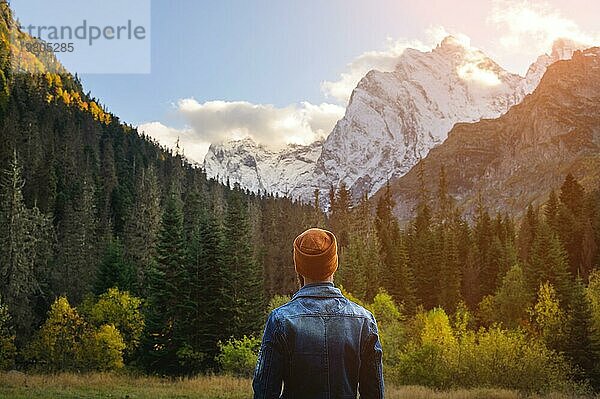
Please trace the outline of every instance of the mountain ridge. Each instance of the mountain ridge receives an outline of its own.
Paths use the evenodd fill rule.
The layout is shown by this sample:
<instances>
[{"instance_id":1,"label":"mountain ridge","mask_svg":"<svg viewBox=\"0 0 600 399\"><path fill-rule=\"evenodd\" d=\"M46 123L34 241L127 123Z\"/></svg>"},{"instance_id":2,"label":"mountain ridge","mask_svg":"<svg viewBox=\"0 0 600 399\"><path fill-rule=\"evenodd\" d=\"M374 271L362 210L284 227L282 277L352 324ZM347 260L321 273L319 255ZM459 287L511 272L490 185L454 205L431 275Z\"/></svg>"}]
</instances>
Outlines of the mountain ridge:
<instances>
[{"instance_id":1,"label":"mountain ridge","mask_svg":"<svg viewBox=\"0 0 600 399\"><path fill-rule=\"evenodd\" d=\"M251 145L244 149L233 141L211 145L203 164L208 176L239 183L253 192L262 190L307 201L312 200L315 190L327 191L343 182L351 189L355 199L366 193L373 195L390 179L396 178L406 173L435 146L441 144L455 123L476 121L482 118L498 117L523 99L538 83L548 65L562 57L568 57L578 45L572 41L560 40L555 43L551 52L541 56L531 65L525 78L506 71L481 51L463 44L450 35L428 53L406 48L393 72L372 70L363 77L353 91L344 116L335 126L320 148L318 142L310 144L304 151L305 157L294 158L300 148L286 148L276 153L265 147ZM254 158L259 168L244 167L244 160ZM321 195L322 205L326 206L327 195ZM215 150L226 157L216 157Z\"/></svg>"},{"instance_id":2,"label":"mountain ridge","mask_svg":"<svg viewBox=\"0 0 600 399\"><path fill-rule=\"evenodd\" d=\"M390 187L396 203L395 212L400 219L406 221L412 216L417 202L420 180L424 182L426 191L435 193L438 173L444 167L449 192L462 210L468 214L473 212L479 197L487 199L485 205L492 210L518 216L531 203L541 203L552 189L558 186L568 172L573 174L586 189L596 188L600 179L600 85L600 48L595 47L582 51L575 51L571 60L558 61L549 66L536 89L519 104L497 119L486 119L473 123L457 123L450 132L446 141L434 149L407 174L391 181Z\"/></svg>"}]
</instances>

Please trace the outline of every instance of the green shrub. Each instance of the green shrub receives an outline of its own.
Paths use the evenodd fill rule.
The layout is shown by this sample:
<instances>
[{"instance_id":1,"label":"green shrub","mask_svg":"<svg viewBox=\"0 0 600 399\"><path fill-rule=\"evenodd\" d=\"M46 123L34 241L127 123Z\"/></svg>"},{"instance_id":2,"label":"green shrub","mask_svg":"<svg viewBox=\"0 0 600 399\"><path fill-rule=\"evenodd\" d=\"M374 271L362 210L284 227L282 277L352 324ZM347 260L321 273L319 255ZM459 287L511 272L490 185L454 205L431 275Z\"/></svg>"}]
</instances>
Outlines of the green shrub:
<instances>
[{"instance_id":1,"label":"green shrub","mask_svg":"<svg viewBox=\"0 0 600 399\"><path fill-rule=\"evenodd\" d=\"M243 377L251 377L258 358L258 352L260 348L261 340L258 338L244 336L242 339L230 339L225 343L219 342L219 347L220 353L216 358L223 372L231 375Z\"/></svg>"},{"instance_id":2,"label":"green shrub","mask_svg":"<svg viewBox=\"0 0 600 399\"><path fill-rule=\"evenodd\" d=\"M186 343L176 351L178 362L182 369L188 370L188 373L192 375L201 371L202 371L201 365L205 362L207 357L205 353L195 350L190 344Z\"/></svg>"},{"instance_id":3,"label":"green shrub","mask_svg":"<svg viewBox=\"0 0 600 399\"><path fill-rule=\"evenodd\" d=\"M378 326L383 327L401 322L404 319L398 307L394 302L392 297L383 290L380 290L373 300L373 304L369 307L378 322Z\"/></svg>"},{"instance_id":4,"label":"green shrub","mask_svg":"<svg viewBox=\"0 0 600 399\"><path fill-rule=\"evenodd\" d=\"M474 340L463 342L461 346L463 350L467 355L463 357L461 374L466 377L471 374L472 381L465 381L464 386L486 386L510 388L525 391L541 391L551 389L559 390L565 388L567 381L567 368L566 364L559 355L548 349L542 341L530 336L519 330L505 330L498 327L493 327L489 329L481 329L476 335Z\"/></svg>"}]
</instances>

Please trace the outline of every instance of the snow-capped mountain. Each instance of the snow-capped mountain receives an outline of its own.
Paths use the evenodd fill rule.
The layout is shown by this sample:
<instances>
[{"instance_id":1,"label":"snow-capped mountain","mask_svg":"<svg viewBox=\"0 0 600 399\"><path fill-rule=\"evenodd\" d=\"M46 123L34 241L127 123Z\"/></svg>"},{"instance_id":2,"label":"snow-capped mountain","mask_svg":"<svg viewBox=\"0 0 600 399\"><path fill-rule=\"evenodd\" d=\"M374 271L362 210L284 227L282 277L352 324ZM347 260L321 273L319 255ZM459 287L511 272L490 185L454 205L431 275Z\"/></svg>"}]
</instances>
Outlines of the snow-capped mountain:
<instances>
[{"instance_id":1,"label":"snow-capped mountain","mask_svg":"<svg viewBox=\"0 0 600 399\"><path fill-rule=\"evenodd\" d=\"M455 125L444 142L435 148L408 173L390 182L391 193L396 203L395 213L403 223L413 218L421 183L430 192L437 190L441 166L446 170L447 191L454 200L456 206L468 215L472 215L481 198L487 210L518 216L531 204L538 205L547 200L550 191L560 186L569 172L588 190L596 189L600 180L600 83L600 48L594 48L574 52L571 59L552 63L532 94L499 118ZM375 196L382 195L385 188Z\"/></svg>"},{"instance_id":2,"label":"snow-capped mountain","mask_svg":"<svg viewBox=\"0 0 600 399\"><path fill-rule=\"evenodd\" d=\"M405 50L393 72L370 71L359 83L353 93L343 119L339 121L325 142L316 169L316 174L322 182L336 185L343 181L355 193L375 193L388 179L404 174L434 146L443 142L448 132L456 122L496 117L505 112L523 97L520 87L522 78L517 75L508 73L481 52L467 48L452 37L448 37L432 51L424 53L413 49Z\"/></svg>"},{"instance_id":3,"label":"snow-capped mountain","mask_svg":"<svg viewBox=\"0 0 600 399\"><path fill-rule=\"evenodd\" d=\"M204 161L204 167L207 172L208 177L216 178L224 183L228 178L231 184L238 183L243 187L255 192L264 191L274 194L284 195L294 198L311 198L312 193L311 188L297 183L302 181L307 182L313 174L315 165L321 153L323 141L317 141L309 145L289 145L278 151L273 151L262 145L258 144L249 137L239 140L234 140L224 143L211 145Z\"/></svg>"},{"instance_id":4,"label":"snow-capped mountain","mask_svg":"<svg viewBox=\"0 0 600 399\"><path fill-rule=\"evenodd\" d=\"M453 126L458 122L473 122L485 118L497 118L535 89L548 65L560 59L569 58L577 46L573 42L562 40L556 42L551 53L540 56L530 67L525 78L508 72L480 51L464 44L450 36L429 52L407 49L399 58L395 70L390 72L372 71L362 78L353 92L344 115L324 142L316 142L308 146L293 145L279 151L273 151L248 139L240 140L211 146L204 162L204 167L208 176L229 180L253 191L264 190L274 193L284 194L307 201L312 199L315 188L324 192L344 181L354 195L373 194L389 179L404 175L434 147L442 143Z\"/></svg>"}]
</instances>

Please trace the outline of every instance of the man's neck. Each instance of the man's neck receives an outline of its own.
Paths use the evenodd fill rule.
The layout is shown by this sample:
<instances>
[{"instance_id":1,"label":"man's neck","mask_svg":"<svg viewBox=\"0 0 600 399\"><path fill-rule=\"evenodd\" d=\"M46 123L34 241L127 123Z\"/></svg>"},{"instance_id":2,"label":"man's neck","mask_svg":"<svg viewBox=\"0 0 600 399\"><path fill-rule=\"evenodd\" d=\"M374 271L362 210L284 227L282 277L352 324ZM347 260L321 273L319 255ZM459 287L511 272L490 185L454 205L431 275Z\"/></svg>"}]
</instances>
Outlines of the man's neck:
<instances>
[{"instance_id":1,"label":"man's neck","mask_svg":"<svg viewBox=\"0 0 600 399\"><path fill-rule=\"evenodd\" d=\"M313 280L309 278L305 277L304 278L304 285L318 283L333 283L333 276L331 276L324 280Z\"/></svg>"}]
</instances>

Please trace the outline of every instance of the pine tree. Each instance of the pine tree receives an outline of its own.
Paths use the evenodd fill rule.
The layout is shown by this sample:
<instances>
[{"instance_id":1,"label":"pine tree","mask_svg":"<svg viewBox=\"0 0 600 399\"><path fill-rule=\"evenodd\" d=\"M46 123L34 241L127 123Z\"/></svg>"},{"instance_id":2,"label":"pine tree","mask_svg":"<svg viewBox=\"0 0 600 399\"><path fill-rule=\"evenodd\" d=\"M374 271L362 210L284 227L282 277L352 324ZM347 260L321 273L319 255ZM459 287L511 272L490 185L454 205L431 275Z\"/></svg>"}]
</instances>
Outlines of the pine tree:
<instances>
[{"instance_id":1,"label":"pine tree","mask_svg":"<svg viewBox=\"0 0 600 399\"><path fill-rule=\"evenodd\" d=\"M330 222L333 233L336 235L339 247L344 248L348 246L351 227L350 215L352 203L351 194L345 183L341 182L331 207Z\"/></svg>"},{"instance_id":2,"label":"pine tree","mask_svg":"<svg viewBox=\"0 0 600 399\"><path fill-rule=\"evenodd\" d=\"M539 222L539 218L537 210L530 204L527 209L526 214L522 221L518 236L518 246L519 258L525 261L528 259L532 244L535 239L536 232Z\"/></svg>"},{"instance_id":3,"label":"pine tree","mask_svg":"<svg viewBox=\"0 0 600 399\"><path fill-rule=\"evenodd\" d=\"M262 271L253 256L252 241L247 205L237 184L229 194L224 228L225 236L224 278L228 283L223 292L226 303L223 310L223 317L230 318L226 331L229 335L238 337L251 334L258 334L262 326L262 317L264 310L263 280Z\"/></svg>"},{"instance_id":4,"label":"pine tree","mask_svg":"<svg viewBox=\"0 0 600 399\"><path fill-rule=\"evenodd\" d=\"M31 333L31 326L34 321L33 300L34 295L39 294L40 288L39 278L45 278L45 263L47 259L51 234L51 224L47 217L41 214L37 208L29 209L25 205L22 193L23 182L15 151L8 169L2 171L0 178L0 254L0 291L8 308L19 337L24 338Z\"/></svg>"},{"instance_id":5,"label":"pine tree","mask_svg":"<svg viewBox=\"0 0 600 399\"><path fill-rule=\"evenodd\" d=\"M147 295L145 288L147 284L147 273L152 266L156 253L157 240L161 219L160 194L155 170L152 166L143 170L138 174L135 191L135 201L125 223L123 240L124 244L124 258L134 266L136 287L135 291Z\"/></svg>"},{"instance_id":6,"label":"pine tree","mask_svg":"<svg viewBox=\"0 0 600 399\"><path fill-rule=\"evenodd\" d=\"M573 275L587 278L594 265L595 260L598 248L597 235L594 231L592 222L594 218L593 214L595 206L593 201L588 205L585 193L581 185L569 174L566 178L561 188L560 198L561 202L558 208L557 214L555 218L555 229L558 233L561 241L568 255L570 270Z\"/></svg>"},{"instance_id":7,"label":"pine tree","mask_svg":"<svg viewBox=\"0 0 600 399\"><path fill-rule=\"evenodd\" d=\"M531 291L535 291L542 283L549 282L556 288L561 303L565 304L569 303L573 285L572 277L568 269L568 261L567 256L557 236L545 222L539 225L536 233L536 237L532 245L530 256L525 268L525 274Z\"/></svg>"},{"instance_id":8,"label":"pine tree","mask_svg":"<svg viewBox=\"0 0 600 399\"><path fill-rule=\"evenodd\" d=\"M598 365L600 362L600 343L594 327L590 304L585 293L585 287L580 279L577 279L573 289L571 299L568 308L568 321L566 325L566 336L564 352L567 357L573 364L576 370L581 372L578 378L592 382L596 389L599 387L600 379Z\"/></svg>"},{"instance_id":9,"label":"pine tree","mask_svg":"<svg viewBox=\"0 0 600 399\"><path fill-rule=\"evenodd\" d=\"M335 200L336 192L334 187L331 184L328 195L329 203L329 211L332 212L334 211L332 210L336 207Z\"/></svg>"},{"instance_id":10,"label":"pine tree","mask_svg":"<svg viewBox=\"0 0 600 399\"><path fill-rule=\"evenodd\" d=\"M85 177L76 185L73 196L66 201L63 216L58 228L59 244L57 265L54 267L53 280L54 293L66 295L74 303L80 303L86 293L91 291L96 278L98 259L98 249L97 225L95 201L95 186L89 177Z\"/></svg>"},{"instance_id":11,"label":"pine tree","mask_svg":"<svg viewBox=\"0 0 600 399\"><path fill-rule=\"evenodd\" d=\"M436 292L436 305L442 307L448 311L453 311L460 301L461 275L460 251L457 238L458 229L460 221L451 196L449 194L445 169L442 165L440 169L436 204L433 230L432 255L434 259L435 270L434 271Z\"/></svg>"},{"instance_id":12,"label":"pine tree","mask_svg":"<svg viewBox=\"0 0 600 399\"><path fill-rule=\"evenodd\" d=\"M146 333L143 350L146 367L150 370L170 374L176 374L179 369L177 351L182 343L178 341L180 324L183 322L179 307L181 299L190 293L180 290L186 277L186 250L184 245L183 228L183 216L181 206L181 201L176 193L172 193L167 201L159 233L155 266L149 273L148 302L146 321Z\"/></svg>"},{"instance_id":13,"label":"pine tree","mask_svg":"<svg viewBox=\"0 0 600 399\"><path fill-rule=\"evenodd\" d=\"M410 263L414 271L417 300L427 309L431 308L436 305L437 297L435 291L435 262L434 239L431 211L428 202L420 202L417 208L417 212L414 220L412 224L409 236L409 255ZM424 190L421 191L420 198L427 198Z\"/></svg>"},{"instance_id":14,"label":"pine tree","mask_svg":"<svg viewBox=\"0 0 600 399\"><path fill-rule=\"evenodd\" d=\"M344 288L363 300L371 301L377 293L381 283L379 279L382 275L380 273L381 266L379 261L380 249L374 221L371 212L370 202L365 194L358 205L352 212L348 247L343 250L338 273L338 278ZM392 269L385 272L392 273Z\"/></svg>"},{"instance_id":15,"label":"pine tree","mask_svg":"<svg viewBox=\"0 0 600 399\"><path fill-rule=\"evenodd\" d=\"M448 185L446 173L444 165L440 169L438 188L437 197L437 212L436 216L439 223L446 224L450 223L456 216L456 212L453 200L448 191Z\"/></svg>"},{"instance_id":16,"label":"pine tree","mask_svg":"<svg viewBox=\"0 0 600 399\"><path fill-rule=\"evenodd\" d=\"M402 303L406 312L411 313L415 310L417 300L415 296L415 279L413 274L413 270L409 267L408 252L406 240L401 231L397 220L393 214L394 202L391 193L391 189L388 181L384 195L379 198L376 210L375 226L379 242L381 269L379 275L380 286L398 303Z\"/></svg>"},{"instance_id":17,"label":"pine tree","mask_svg":"<svg viewBox=\"0 0 600 399\"><path fill-rule=\"evenodd\" d=\"M314 191L313 210L313 214L311 218L311 221L310 225L314 227L325 228L325 218L320 206L320 192L317 188Z\"/></svg>"},{"instance_id":18,"label":"pine tree","mask_svg":"<svg viewBox=\"0 0 600 399\"><path fill-rule=\"evenodd\" d=\"M366 258L366 254L365 247L367 244L366 238L359 234L353 233L350 236L350 240L348 245L342 252L339 260L340 266L337 272L336 280L344 287L344 289L360 300L367 301L367 287L368 283L367 270L372 264L371 260Z\"/></svg>"},{"instance_id":19,"label":"pine tree","mask_svg":"<svg viewBox=\"0 0 600 399\"><path fill-rule=\"evenodd\" d=\"M436 239L436 243L434 252L437 259L438 269L438 273L436 273L437 305L442 307L448 312L454 312L461 299L461 266L457 232L453 225L447 225L441 224L436 227L435 235Z\"/></svg>"},{"instance_id":20,"label":"pine tree","mask_svg":"<svg viewBox=\"0 0 600 399\"><path fill-rule=\"evenodd\" d=\"M584 191L583 187L579 184L572 174L569 173L565 178L565 180L560 190L560 197L561 203L565 205L573 214L578 215L583 211L584 199Z\"/></svg>"},{"instance_id":21,"label":"pine tree","mask_svg":"<svg viewBox=\"0 0 600 399\"><path fill-rule=\"evenodd\" d=\"M184 364L188 373L215 367L215 358L218 353L217 342L224 342L230 337L224 334L227 329L228 320L222 311L228 308L223 296L228 283L224 277L224 240L222 228L215 215L204 209L199 216L197 223L192 232L189 253L188 288L183 291L190 292L183 305L186 316L186 341L187 349L179 353L180 363Z\"/></svg>"},{"instance_id":22,"label":"pine tree","mask_svg":"<svg viewBox=\"0 0 600 399\"><path fill-rule=\"evenodd\" d=\"M494 224L494 240L492 244L492 257L496 256L496 260L498 263L499 277L504 276L518 261L517 249L515 243L516 239L513 222L508 215L501 216L500 214L497 214Z\"/></svg>"},{"instance_id":23,"label":"pine tree","mask_svg":"<svg viewBox=\"0 0 600 399\"><path fill-rule=\"evenodd\" d=\"M108 244L101 262L99 268L94 286L94 291L97 296L112 288L117 288L123 291L132 291L135 286L135 271L132 265L124 259L123 251L123 247L119 239L112 239Z\"/></svg>"},{"instance_id":24,"label":"pine tree","mask_svg":"<svg viewBox=\"0 0 600 399\"><path fill-rule=\"evenodd\" d=\"M99 222L97 227L99 236L105 238L108 242L112 233L112 229L115 225L114 214L112 206L112 200L118 184L118 180L116 175L114 147L107 131L100 140L100 160L101 166L99 172L99 182L98 189L95 194L98 199L97 204L97 217Z\"/></svg>"},{"instance_id":25,"label":"pine tree","mask_svg":"<svg viewBox=\"0 0 600 399\"><path fill-rule=\"evenodd\" d=\"M492 252L492 248L494 240L494 233L491 219L487 211L483 206L481 197L479 197L475 220L475 225L473 229L475 248L474 259L480 271L480 285L481 289L480 294L484 296L492 294L496 288L500 270L497 262L498 251Z\"/></svg>"},{"instance_id":26,"label":"pine tree","mask_svg":"<svg viewBox=\"0 0 600 399\"><path fill-rule=\"evenodd\" d=\"M549 226L556 231L558 231L558 221L559 203L558 198L554 190L552 190L546 203L545 202L544 211L545 219Z\"/></svg>"}]
</instances>

